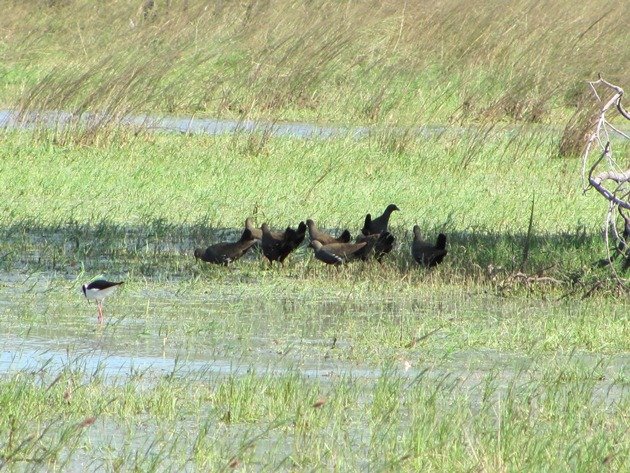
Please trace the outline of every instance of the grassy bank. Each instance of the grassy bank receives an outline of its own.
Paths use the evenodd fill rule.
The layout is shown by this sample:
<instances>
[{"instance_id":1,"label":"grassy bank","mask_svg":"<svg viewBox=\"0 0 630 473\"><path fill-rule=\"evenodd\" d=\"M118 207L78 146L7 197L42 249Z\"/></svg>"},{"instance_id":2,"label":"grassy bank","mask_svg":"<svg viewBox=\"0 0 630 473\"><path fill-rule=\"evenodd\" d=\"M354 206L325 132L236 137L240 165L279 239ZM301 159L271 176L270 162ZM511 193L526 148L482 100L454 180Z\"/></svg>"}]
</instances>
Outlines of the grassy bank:
<instances>
[{"instance_id":1,"label":"grassy bank","mask_svg":"<svg viewBox=\"0 0 630 473\"><path fill-rule=\"evenodd\" d=\"M230 137L197 137L148 135L94 147L32 142L30 134L8 134L3 137L0 200L3 225L30 220L33 224L56 225L70 221L82 224L104 223L138 225L161 219L167 224L205 223L214 227L239 228L247 215L279 227L310 217L330 227L348 227L356 235L366 213L379 214L393 201L403 210L392 218L393 227L408 230L417 222L427 229L472 230L501 233L526 233L533 198L535 230L547 233L575 232L577 228L590 232L599 229L604 202L581 193L580 162L555 158L554 136L543 132L516 136L448 135L436 138L403 138L387 134L362 140L307 140L265 137L255 134L241 134Z\"/></svg>"},{"instance_id":2,"label":"grassy bank","mask_svg":"<svg viewBox=\"0 0 630 473\"><path fill-rule=\"evenodd\" d=\"M398 281L413 266L408 251L411 229L416 222L431 239L441 230L450 236L450 253L445 271L450 281L492 281L521 271L555 278L569 285L606 276L606 271L591 266L606 254L600 233L603 202L580 192L579 162L554 158L553 136L541 134L510 136L445 135L429 139L407 139L402 149L392 151L391 143L400 143L396 137L315 141L265 137L249 134L221 137L148 135L91 147L76 145L60 146L32 139L29 133L9 133L4 136L0 168L0 220L7 244L5 266L36 259L61 265L99 255L137 263L168 255L172 262L164 263L178 274L178 258L188 259L194 247L234 237L248 215L279 229L311 217L326 228L348 228L356 236L366 213L378 214L392 201L403 210L392 217L392 230L399 240L398 248L385 266L376 273ZM306 265L311 251L303 250L294 259L297 265ZM533 200L532 232L527 237ZM252 140L261 145L252 150Z\"/></svg>"},{"instance_id":3,"label":"grassy bank","mask_svg":"<svg viewBox=\"0 0 630 473\"><path fill-rule=\"evenodd\" d=\"M140 1L119 0L102 4L81 0L6 2L0 25L3 36L0 45L0 103L35 110L100 111L114 117L129 113L143 112L239 117L250 116L286 120L302 120L347 123L467 123L483 121L531 122L566 122L587 93L584 81L594 78L598 71L620 86L628 86L626 70L630 60L626 38L629 11L621 0L598 0L578 7L571 1L538 2L519 0L506 7L502 1L476 0L463 9L460 2L390 1L371 3L287 0L234 2L176 2L156 1L154 9L144 10Z\"/></svg>"}]
</instances>

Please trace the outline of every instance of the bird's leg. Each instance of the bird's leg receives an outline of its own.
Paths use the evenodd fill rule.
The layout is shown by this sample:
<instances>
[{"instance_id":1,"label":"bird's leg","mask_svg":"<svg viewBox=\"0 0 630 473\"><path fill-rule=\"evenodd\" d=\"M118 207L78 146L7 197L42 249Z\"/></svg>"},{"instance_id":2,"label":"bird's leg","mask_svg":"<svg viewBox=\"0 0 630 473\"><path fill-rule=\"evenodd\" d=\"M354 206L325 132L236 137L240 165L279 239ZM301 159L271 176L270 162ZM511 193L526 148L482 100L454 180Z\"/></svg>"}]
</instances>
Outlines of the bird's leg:
<instances>
[{"instance_id":1,"label":"bird's leg","mask_svg":"<svg viewBox=\"0 0 630 473\"><path fill-rule=\"evenodd\" d=\"M97 301L98 315L98 322L99 324L102 323L103 319L103 314L102 303L101 301Z\"/></svg>"}]
</instances>

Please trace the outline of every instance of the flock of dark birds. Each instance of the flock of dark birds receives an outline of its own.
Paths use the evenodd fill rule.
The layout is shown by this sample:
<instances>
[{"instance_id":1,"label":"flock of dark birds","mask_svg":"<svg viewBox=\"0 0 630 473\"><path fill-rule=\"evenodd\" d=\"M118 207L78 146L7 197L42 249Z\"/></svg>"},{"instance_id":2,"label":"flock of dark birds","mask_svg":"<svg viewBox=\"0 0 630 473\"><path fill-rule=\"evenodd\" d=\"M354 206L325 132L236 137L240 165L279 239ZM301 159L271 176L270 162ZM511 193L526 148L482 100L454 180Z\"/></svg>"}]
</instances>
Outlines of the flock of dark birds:
<instances>
[{"instance_id":1,"label":"flock of dark birds","mask_svg":"<svg viewBox=\"0 0 630 473\"><path fill-rule=\"evenodd\" d=\"M226 266L242 257L255 245L259 245L264 256L271 265L275 260L282 264L289 254L301 245L305 239L307 230L310 237L310 246L313 250L315 258L329 265L339 266L354 260L366 261L373 258L380 262L384 256L392 251L396 239L388 230L390 215L399 208L391 203L380 216L373 219L370 214L366 215L363 227L354 242L349 231L345 230L337 237L318 229L314 221L310 219L300 223L296 229L289 227L280 232L271 231L266 222L259 228L255 227L248 217L245 222L245 228L239 239L234 242L223 242L212 245L204 249L195 249L194 254L195 258L210 263ZM440 233L435 244L423 239L418 224L413 229L413 239L411 245L411 256L419 265L430 268L440 264L448 252L446 248L447 239L445 234ZM102 322L103 316L102 301L115 291L124 282L112 282L102 279L98 279L82 286L83 295L89 300L96 300L98 311L98 321ZM618 248L618 254L625 254L628 249L626 242L630 240L630 219L620 211L625 223L623 232L624 244ZM607 265L612 263L614 255L598 263ZM626 256L625 270L630 266L630 256Z\"/></svg>"},{"instance_id":2,"label":"flock of dark birds","mask_svg":"<svg viewBox=\"0 0 630 473\"><path fill-rule=\"evenodd\" d=\"M276 260L282 264L289 254L301 245L305 238L307 229L310 237L310 246L314 251L315 258L329 265L341 265L354 260L368 260L373 258L380 262L385 255L393 250L395 238L388 230L390 215L399 208L391 203L380 216L373 219L370 214L366 215L363 227L354 242L349 231L345 230L337 237L318 229L314 221L310 219L300 223L296 229L288 227L282 232L272 232L265 222L259 229L255 227L249 218L245 220L245 228L239 240L232 242L223 242L212 245L204 249L196 249L194 253L195 258L214 264L227 265L243 256L255 245L259 244L265 258L271 263ZM440 233L435 244L423 240L419 226L413 228L414 237L411 246L411 255L418 264L427 267L432 267L442 262L447 253L445 235Z\"/></svg>"},{"instance_id":3,"label":"flock of dark birds","mask_svg":"<svg viewBox=\"0 0 630 473\"><path fill-rule=\"evenodd\" d=\"M204 249L195 249L194 258L210 263L226 266L242 257L255 245L260 245L263 256L272 264L274 260L282 264L289 254L301 245L305 239L308 230L310 238L310 246L314 251L315 258L329 265L342 265L353 260L361 260L366 261L373 258L380 262L384 256L392 251L396 239L388 230L390 215L399 209L396 205L390 204L381 216L373 219L370 214L366 215L363 228L353 243L350 231L344 230L337 238L319 229L310 218L305 223L301 221L296 230L288 226L283 232L272 232L266 223L259 228L255 227L248 217L245 222L245 228L239 240L232 242L223 242L212 245ZM446 244L446 236L440 233L435 244L423 240L419 228L416 224L413 229L414 236L411 245L411 255L418 264L425 267L434 267L442 262L447 253ZM96 300L98 311L98 322L103 323L103 300L117 290L123 283L98 279L82 286L82 291L87 300Z\"/></svg>"}]
</instances>

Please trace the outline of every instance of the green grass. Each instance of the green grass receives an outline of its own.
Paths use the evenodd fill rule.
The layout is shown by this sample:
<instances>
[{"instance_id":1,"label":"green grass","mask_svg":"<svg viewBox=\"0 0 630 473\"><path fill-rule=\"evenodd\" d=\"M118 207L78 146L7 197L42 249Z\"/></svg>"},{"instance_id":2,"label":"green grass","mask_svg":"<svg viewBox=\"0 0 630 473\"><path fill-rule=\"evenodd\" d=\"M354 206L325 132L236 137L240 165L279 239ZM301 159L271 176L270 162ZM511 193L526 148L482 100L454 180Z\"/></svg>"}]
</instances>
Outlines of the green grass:
<instances>
[{"instance_id":1,"label":"green grass","mask_svg":"<svg viewBox=\"0 0 630 473\"><path fill-rule=\"evenodd\" d=\"M431 471L581 469L624 468L627 461L628 304L608 269L592 266L605 253L598 229L602 203L580 192L579 163L555 157L554 134L493 135L489 140L473 134L407 139L401 148L399 136L318 141L242 135L223 137L118 134L95 144L55 143L53 130L2 134L0 249L3 351L18 355L17 365L0 379L0 405L8 414L0 423L0 460L17 469L37 465L59 470L88 462L111 469L158 470L168 468L226 469L235 458L245 468L264 468ZM401 206L391 223L400 244L383 265L358 263L339 270L323 266L306 247L293 254L285 268L269 269L255 252L227 269L198 263L191 256L193 247L236 236L248 214L280 228L311 216L327 228L349 227L355 235L366 212L378 213L391 201ZM418 222L429 236L444 230L450 237L448 260L433 271L422 270L409 257L410 227ZM81 299L80 285L98 274L127 281L123 290L106 303L106 326L95 327L95 310ZM137 365L110 372L118 359ZM167 375L145 363L167 363ZM32 367L20 369L20 357L30 358ZM312 407L319 398L326 398L322 408Z\"/></svg>"},{"instance_id":2,"label":"green grass","mask_svg":"<svg viewBox=\"0 0 630 473\"><path fill-rule=\"evenodd\" d=\"M603 201L581 194L580 163L554 156L554 137L549 135L483 140L478 136L450 136L409 141L401 152L393 152L376 140L308 141L284 138L267 138L260 152L251 155L248 145L254 134L231 137L195 137L151 135L128 142L116 142L95 147L30 142L30 135L10 134L3 137L0 200L4 225L25 220L52 226L71 220L79 224L107 223L137 225L160 219L167 224L205 223L215 227L239 228L247 215L279 227L311 217L327 226L348 226L355 234L366 213L380 214L388 203L394 202L403 210L392 218L393 227L408 229L416 222L427 228L443 227L449 230L527 233L531 201L534 197L534 230L555 234L583 229L590 232L600 226Z\"/></svg>"},{"instance_id":3,"label":"green grass","mask_svg":"<svg viewBox=\"0 0 630 473\"><path fill-rule=\"evenodd\" d=\"M75 467L87 458L94 458L90 464L115 469L119 467L152 471L185 466L218 471L236 460L246 469L336 469L361 472L368 464L372 469L412 471L466 471L473 468L495 471L515 470L596 471L608 468L619 471L628 467L627 418L627 397L611 404L597 400L602 382L588 369L572 362L577 371L573 377L548 379L537 374L521 374L503 384L492 371L473 381L480 387L478 395L471 397L465 386L467 382L446 374L435 377L425 373L409 379L388 368L373 381L345 376L330 383L314 383L296 372L278 376L263 376L253 373L242 376L164 377L152 380L131 380L120 386L104 383L101 378L68 367L58 373L52 369L38 376L21 373L2 380L0 403L4 413L0 424L3 434L0 456L4 464L18 468L31 464L56 470ZM586 433L576 439L576 432Z\"/></svg>"},{"instance_id":4,"label":"green grass","mask_svg":"<svg viewBox=\"0 0 630 473\"><path fill-rule=\"evenodd\" d=\"M628 302L624 299L546 300L535 295L505 297L482 289L446 283L440 271L429 274L409 269L407 278L396 281L373 266L351 276L327 271L311 261L304 267L297 263L282 271L262 270L256 261L243 261L231 270L202 267L180 254L178 267L169 265L169 256L148 250L124 259L98 251L81 258L87 274L59 258L55 267L45 255L37 262L20 259L0 285L3 315L0 324L1 353L12 353L13 370L0 377L0 461L16 469L34 467L62 470L85 464L154 471L185 466L217 471L237 458L244 468L341 469L348 472L375 469L463 471L476 467L494 471L517 469L596 470L603 464L622 471L627 464L628 356ZM99 268L112 276L127 272L125 288L106 302L106 326L95 326L95 307L83 300L78 286ZM325 401L321 408L312 407L320 399Z\"/></svg>"},{"instance_id":5,"label":"green grass","mask_svg":"<svg viewBox=\"0 0 630 473\"><path fill-rule=\"evenodd\" d=\"M0 383L0 462L15 470L40 467L58 471L86 466L153 471L187 468L213 471L231 469L237 460L241 469L449 471L622 470L627 467L628 353L628 300L615 296L616 284L608 269L592 266L605 253L598 228L602 205L594 196L580 194L579 163L554 156L554 135L497 136L487 141L472 135L407 140L396 152L377 139L316 141L266 137L252 149L253 135L219 137L121 134L97 144L56 144L48 131L4 133L1 155L0 296L2 353L15 354ZM269 269L255 251L228 269L195 262L192 248L236 235L248 214L280 228L311 216L327 228L349 227L355 235L366 212L378 213L391 201L401 206L391 223L400 245L384 263L354 264L337 271L313 259L311 249L299 249L283 268ZM417 267L408 254L410 228L416 222L431 236L442 230L449 234L449 254L444 264L430 272ZM127 281L123 289L105 303L106 325L97 328L95 308L83 300L79 285L98 275ZM522 261L528 234L532 194L535 200L527 263Z\"/></svg>"},{"instance_id":6,"label":"green grass","mask_svg":"<svg viewBox=\"0 0 630 473\"><path fill-rule=\"evenodd\" d=\"M59 2L8 2L0 26L4 33L0 48L3 69L0 75L0 101L5 105L34 109L106 112L114 117L133 112L143 112L240 117L245 116L344 123L427 123L524 122L531 123L567 121L588 92L584 84L598 72L627 88L624 65L628 63L625 28L629 14L621 1L600 0L577 7L570 1L536 3L521 0L507 7L494 0L476 0L465 9L455 0L440 3L385 1L376 6L353 2L278 0L271 2L225 2L211 7L204 1L193 0L177 5L160 2L145 19L137 1L117 0L105 6L84 0L68 0Z\"/></svg>"},{"instance_id":7,"label":"green grass","mask_svg":"<svg viewBox=\"0 0 630 473\"><path fill-rule=\"evenodd\" d=\"M392 230L399 240L398 248L383 268L368 269L355 265L360 274L397 281L414 270L408 250L412 225L418 223L430 239L442 230L450 236L450 254L444 270L445 280L501 283L518 271L558 279L569 289L584 282L607 277L608 272L592 265L606 254L600 234L604 205L594 196L580 193L579 163L554 157L554 136L538 134L482 140L476 135L410 139L402 151L393 152L372 139L314 141L266 137L262 151L252 154L248 146L254 134L228 137L145 136L98 146L56 145L40 140L33 141L28 133L7 133L0 154L0 221L12 246L21 241L22 253L6 248L3 263L9 267L26 255L68 266L90 256L105 255L118 259L144 260L147 272L152 266L147 258L155 257L178 273L182 254L188 259L194 247L234 236L248 216L280 229L311 217L325 228L348 228L356 236L366 213L378 214L392 201L403 209L392 216ZM310 252L303 250L292 259L303 266ZM532 197L534 202L531 236L528 232ZM528 240L527 261L523 260Z\"/></svg>"}]
</instances>

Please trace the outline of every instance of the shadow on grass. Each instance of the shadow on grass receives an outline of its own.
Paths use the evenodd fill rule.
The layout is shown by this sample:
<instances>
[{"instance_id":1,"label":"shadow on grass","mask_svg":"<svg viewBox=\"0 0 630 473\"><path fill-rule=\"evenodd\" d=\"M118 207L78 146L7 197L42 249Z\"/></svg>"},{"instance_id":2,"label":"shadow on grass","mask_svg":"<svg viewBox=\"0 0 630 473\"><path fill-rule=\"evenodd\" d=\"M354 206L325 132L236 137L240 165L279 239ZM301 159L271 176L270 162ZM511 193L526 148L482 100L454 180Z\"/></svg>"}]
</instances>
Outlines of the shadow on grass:
<instances>
[{"instance_id":1,"label":"shadow on grass","mask_svg":"<svg viewBox=\"0 0 630 473\"><path fill-rule=\"evenodd\" d=\"M200 267L193 257L194 248L201 247L220 241L232 241L238 238L242 228L212 228L203 224L170 224L157 219L144 225L130 226L102 222L95 225L73 224L54 226L26 222L0 226L0 267L5 271L56 271L71 274L79 271L129 273L145 276L185 276ZM528 239L526 233L499 233L483 229L447 232L449 254L439 271L445 274L491 280L498 274L524 274L552 278L565 282L577 282L587 275L600 278L610 278L610 268L599 268L596 263L607 255L601 235L578 229L574 232L534 234ZM397 276L418 267L408 252L412 236L410 230L393 227L391 231L397 238L396 249L385 259L384 264L372 263L376 273L392 273ZM314 265L310 249L306 243L291 257L287 266ZM238 265L262 260L259 252L251 251ZM436 232L427 232L427 238L434 239ZM618 258L613 267L620 267L622 258Z\"/></svg>"}]
</instances>

